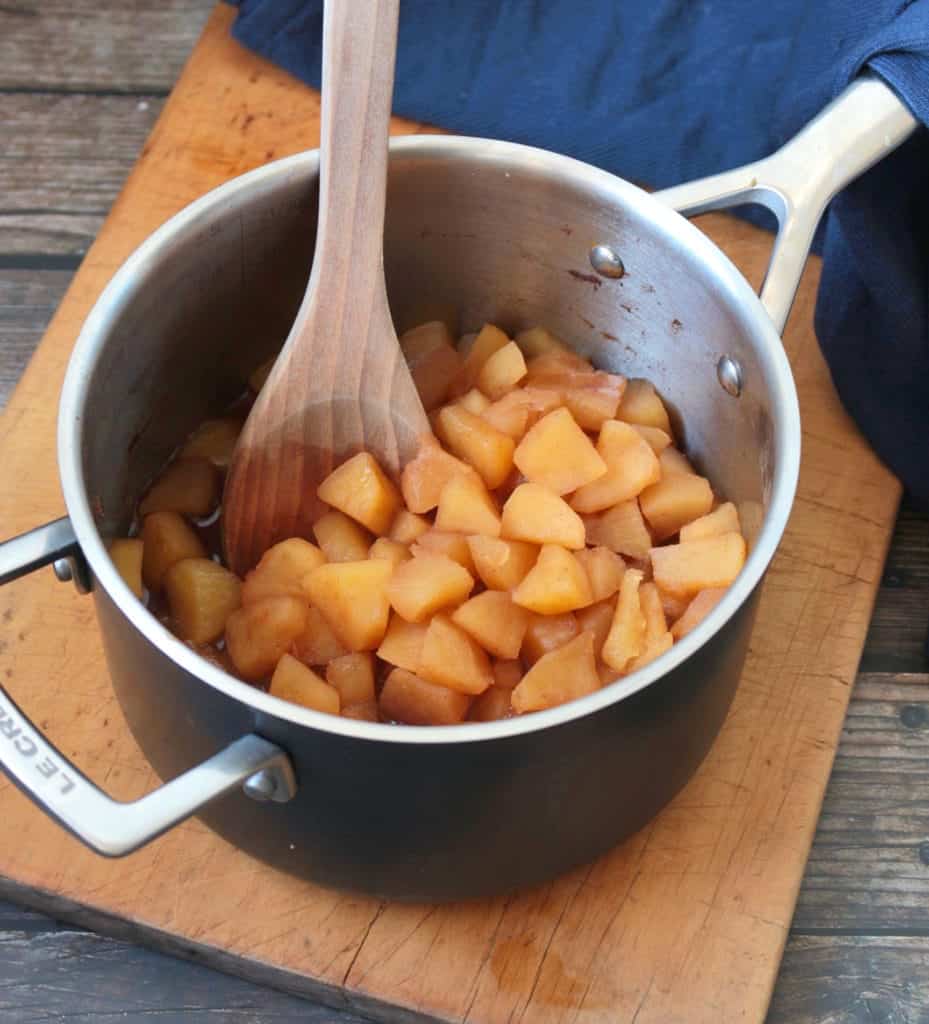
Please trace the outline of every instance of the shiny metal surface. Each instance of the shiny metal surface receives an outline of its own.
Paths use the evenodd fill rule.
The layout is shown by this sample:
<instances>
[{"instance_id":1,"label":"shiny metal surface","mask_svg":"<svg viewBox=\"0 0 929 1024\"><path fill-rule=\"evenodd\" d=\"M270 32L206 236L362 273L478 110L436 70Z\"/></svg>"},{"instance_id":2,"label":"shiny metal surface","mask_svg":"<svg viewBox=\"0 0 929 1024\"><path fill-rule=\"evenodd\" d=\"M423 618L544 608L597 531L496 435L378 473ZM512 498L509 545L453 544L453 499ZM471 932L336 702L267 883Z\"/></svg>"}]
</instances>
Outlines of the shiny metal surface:
<instances>
[{"instance_id":1,"label":"shiny metal surface","mask_svg":"<svg viewBox=\"0 0 929 1024\"><path fill-rule=\"evenodd\" d=\"M730 395L737 398L742 394L743 379L741 366L728 355L720 356L717 366L717 377L722 388Z\"/></svg>"},{"instance_id":2,"label":"shiny metal surface","mask_svg":"<svg viewBox=\"0 0 929 1024\"><path fill-rule=\"evenodd\" d=\"M59 580L73 582L80 593L88 593L91 584L89 572L69 518L63 517L19 536L0 543L0 585L10 582L41 567L51 564Z\"/></svg>"},{"instance_id":3,"label":"shiny metal surface","mask_svg":"<svg viewBox=\"0 0 929 1024\"><path fill-rule=\"evenodd\" d=\"M655 198L608 174L564 157L504 142L427 135L392 141L385 250L389 299L398 330L452 308L463 333L491 320L511 331L543 323L604 369L653 380L667 402L687 453L727 499L763 512L743 573L701 625L652 665L581 700L540 713L494 723L420 729L335 718L279 700L228 675L176 639L134 598L106 556L105 541L125 530L138 495L189 431L236 396L247 373L281 345L303 292L313 249L318 162L313 152L268 165L217 189L172 219L127 261L96 304L78 340L63 389L59 422L59 459L63 489L77 538L95 576L94 598L114 687L135 737L162 778L173 777L251 732L288 751L300 787L289 804L258 803L235 791L208 806L201 816L227 838L282 869L328 884L394 899L445 900L486 895L540 882L595 856L648 821L686 782L707 752L726 715L747 649L759 584L784 530L796 487L800 440L796 392L777 332L761 302L727 258L666 203L720 205L756 186L731 171L740 188L723 195L683 189ZM766 300L779 323L796 269L797 229L776 250ZM903 137L906 127L883 93L852 88L852 110L871 104L882 129L855 129L863 139ZM625 275L610 280L589 273L591 247L606 244L622 253ZM741 370L738 402L720 387L720 359ZM837 114L828 112L806 132L814 142L829 136ZM795 201L806 217L816 204L814 192ZM249 790L267 792L265 779L252 777Z\"/></svg>"},{"instance_id":4,"label":"shiny metal surface","mask_svg":"<svg viewBox=\"0 0 929 1024\"><path fill-rule=\"evenodd\" d=\"M591 249L589 258L592 267L603 277L611 279L619 279L625 275L625 266L618 252L611 246L603 244L598 244Z\"/></svg>"},{"instance_id":5,"label":"shiny metal surface","mask_svg":"<svg viewBox=\"0 0 929 1024\"><path fill-rule=\"evenodd\" d=\"M915 129L918 122L890 88L878 78L865 76L856 80L806 127L774 154L755 163L656 193L657 198L687 216L746 203L760 203L775 213L779 226L768 272L760 296L778 332L783 331L817 226L828 203L842 187L860 175L902 143Z\"/></svg>"}]
</instances>

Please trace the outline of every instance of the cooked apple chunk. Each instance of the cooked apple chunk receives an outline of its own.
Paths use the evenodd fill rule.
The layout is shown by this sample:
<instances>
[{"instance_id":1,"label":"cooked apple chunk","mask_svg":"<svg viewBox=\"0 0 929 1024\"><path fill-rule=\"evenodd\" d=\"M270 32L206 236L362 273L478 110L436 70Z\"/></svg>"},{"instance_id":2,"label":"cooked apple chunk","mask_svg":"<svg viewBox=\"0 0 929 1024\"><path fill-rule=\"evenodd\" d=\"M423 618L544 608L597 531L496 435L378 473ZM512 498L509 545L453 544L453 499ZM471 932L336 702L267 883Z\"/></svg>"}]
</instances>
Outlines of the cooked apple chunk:
<instances>
[{"instance_id":1,"label":"cooked apple chunk","mask_svg":"<svg viewBox=\"0 0 929 1024\"><path fill-rule=\"evenodd\" d=\"M291 596L304 599L308 596L303 582L308 574L326 562L323 552L310 542L300 538L290 538L274 545L266 551L255 568L246 575L242 590L242 603L247 605L268 597L279 596Z\"/></svg>"},{"instance_id":2,"label":"cooked apple chunk","mask_svg":"<svg viewBox=\"0 0 929 1024\"><path fill-rule=\"evenodd\" d=\"M375 650L383 639L388 624L389 608L387 586L393 572L401 570L405 562L395 570L389 561L367 559L363 561L334 563L321 566L312 572L307 579L308 594L313 605L319 609L340 641L351 651Z\"/></svg>"},{"instance_id":3,"label":"cooked apple chunk","mask_svg":"<svg viewBox=\"0 0 929 1024\"><path fill-rule=\"evenodd\" d=\"M422 622L438 610L464 601L473 587L474 581L470 573L456 562L444 555L422 554L396 567L386 587L386 593L392 607L406 620L412 622Z\"/></svg>"},{"instance_id":4,"label":"cooked apple chunk","mask_svg":"<svg viewBox=\"0 0 929 1024\"><path fill-rule=\"evenodd\" d=\"M208 558L190 558L174 563L164 576L164 588L171 616L182 638L195 645L212 643L223 635L227 619L240 605L241 581L230 571Z\"/></svg>"},{"instance_id":5,"label":"cooked apple chunk","mask_svg":"<svg viewBox=\"0 0 929 1024\"><path fill-rule=\"evenodd\" d=\"M536 564L513 592L513 600L516 604L539 614L556 615L582 608L593 602L592 591L586 569L573 553L558 545L544 545L541 550Z\"/></svg>"},{"instance_id":6,"label":"cooked apple chunk","mask_svg":"<svg viewBox=\"0 0 929 1024\"><path fill-rule=\"evenodd\" d=\"M512 600L509 594L501 591L488 590L464 602L452 615L451 621L464 630L478 642L484 650L499 658L514 659L518 657L529 621L529 613Z\"/></svg>"},{"instance_id":7,"label":"cooked apple chunk","mask_svg":"<svg viewBox=\"0 0 929 1024\"><path fill-rule=\"evenodd\" d=\"M271 695L314 710L338 716L340 710L340 697L338 691L321 678L311 669L289 654L284 654L279 661L272 676L269 689Z\"/></svg>"},{"instance_id":8,"label":"cooked apple chunk","mask_svg":"<svg viewBox=\"0 0 929 1024\"><path fill-rule=\"evenodd\" d=\"M549 413L537 422L524 436L513 456L514 463L529 481L542 485L558 495L567 494L603 476L607 471L607 465L590 440L567 409L559 408Z\"/></svg>"},{"instance_id":9,"label":"cooked apple chunk","mask_svg":"<svg viewBox=\"0 0 929 1024\"><path fill-rule=\"evenodd\" d=\"M527 673L512 692L511 701L513 709L519 714L553 707L596 691L600 686L594 654L594 638L592 633L585 631L563 646L541 657Z\"/></svg>"},{"instance_id":10,"label":"cooked apple chunk","mask_svg":"<svg viewBox=\"0 0 929 1024\"><path fill-rule=\"evenodd\" d=\"M424 679L468 695L475 695L481 693L493 684L493 672L487 655L480 645L464 630L452 622L446 615L436 614L431 620L426 632L421 653L418 674Z\"/></svg>"},{"instance_id":11,"label":"cooked apple chunk","mask_svg":"<svg viewBox=\"0 0 929 1024\"><path fill-rule=\"evenodd\" d=\"M379 698L379 710L384 719L411 725L450 725L462 722L470 705L470 697L466 694L427 681L407 670L395 668L386 679Z\"/></svg>"},{"instance_id":12,"label":"cooked apple chunk","mask_svg":"<svg viewBox=\"0 0 929 1024\"><path fill-rule=\"evenodd\" d=\"M400 496L396 488L383 471L375 458L369 452L360 452L333 470L317 488L317 495L322 501L344 513L378 536L387 533L400 503Z\"/></svg>"},{"instance_id":13,"label":"cooked apple chunk","mask_svg":"<svg viewBox=\"0 0 929 1024\"><path fill-rule=\"evenodd\" d=\"M703 589L726 587L734 581L745 562L746 546L743 537L737 533L726 533L721 535L678 544L653 548L651 552L654 580L663 589L679 596L692 595Z\"/></svg>"},{"instance_id":14,"label":"cooked apple chunk","mask_svg":"<svg viewBox=\"0 0 929 1024\"><path fill-rule=\"evenodd\" d=\"M538 544L558 544L573 550L583 548L585 543L585 526L579 515L560 497L544 486L534 483L526 483L518 486L509 497L503 508L501 533L505 539L520 540Z\"/></svg>"}]
</instances>

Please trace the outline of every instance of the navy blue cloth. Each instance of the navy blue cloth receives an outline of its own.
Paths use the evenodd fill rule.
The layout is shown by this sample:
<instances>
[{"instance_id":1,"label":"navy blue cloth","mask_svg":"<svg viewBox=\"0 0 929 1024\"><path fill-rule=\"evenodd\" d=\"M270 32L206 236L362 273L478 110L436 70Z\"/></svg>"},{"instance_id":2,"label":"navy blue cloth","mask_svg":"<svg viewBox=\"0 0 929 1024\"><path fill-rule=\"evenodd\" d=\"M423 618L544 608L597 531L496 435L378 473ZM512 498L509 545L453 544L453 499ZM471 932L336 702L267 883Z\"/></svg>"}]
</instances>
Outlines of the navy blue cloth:
<instances>
[{"instance_id":1,"label":"navy blue cloth","mask_svg":"<svg viewBox=\"0 0 929 1024\"><path fill-rule=\"evenodd\" d=\"M577 157L630 179L662 187L723 170L766 155L791 137L863 68L870 67L897 91L924 126L929 124L929 0L621 0L402 0L394 105L396 113L468 134L522 141ZM823 238L824 267L815 320L818 337L843 401L877 451L917 497L929 502L929 136L924 127L899 151L846 189L832 204ZM234 34L241 42L315 86L319 85L322 0L240 0Z\"/></svg>"}]
</instances>

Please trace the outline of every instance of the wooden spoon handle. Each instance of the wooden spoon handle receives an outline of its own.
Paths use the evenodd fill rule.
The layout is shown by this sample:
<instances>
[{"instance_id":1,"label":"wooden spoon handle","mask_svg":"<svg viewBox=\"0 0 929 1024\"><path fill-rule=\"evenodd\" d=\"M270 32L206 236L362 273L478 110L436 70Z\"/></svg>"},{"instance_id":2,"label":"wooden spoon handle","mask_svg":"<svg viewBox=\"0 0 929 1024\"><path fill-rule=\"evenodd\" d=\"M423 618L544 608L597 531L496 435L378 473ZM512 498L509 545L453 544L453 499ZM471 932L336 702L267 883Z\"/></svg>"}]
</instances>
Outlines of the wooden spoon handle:
<instances>
[{"instance_id":1,"label":"wooden spoon handle","mask_svg":"<svg viewBox=\"0 0 929 1024\"><path fill-rule=\"evenodd\" d=\"M352 277L352 291L357 295L360 286L376 286L375 276L383 274L383 235L388 153L386 142L389 134L399 8L399 0L327 0L324 7L320 187L320 216L313 272L324 277L317 287L344 289L347 278ZM364 268L363 282L357 279L357 269Z\"/></svg>"}]
</instances>

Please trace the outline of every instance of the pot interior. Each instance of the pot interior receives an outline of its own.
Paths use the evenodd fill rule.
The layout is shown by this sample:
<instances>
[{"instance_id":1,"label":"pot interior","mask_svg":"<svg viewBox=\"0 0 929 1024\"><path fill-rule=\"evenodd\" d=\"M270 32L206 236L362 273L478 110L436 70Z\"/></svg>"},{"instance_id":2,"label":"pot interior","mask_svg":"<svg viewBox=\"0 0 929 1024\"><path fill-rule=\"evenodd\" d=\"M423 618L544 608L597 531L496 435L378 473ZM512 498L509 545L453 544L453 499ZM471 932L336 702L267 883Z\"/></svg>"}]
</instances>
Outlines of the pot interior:
<instances>
[{"instance_id":1,"label":"pot interior","mask_svg":"<svg viewBox=\"0 0 929 1024\"><path fill-rule=\"evenodd\" d=\"M777 404L784 392L783 369L769 356L773 330L718 252L696 242L695 230L626 183L572 161L503 143L427 137L403 140L391 155L385 250L388 293L398 332L426 319L447 318L460 333L492 321L511 332L539 323L549 328L603 369L651 379L672 411L680 444L721 496L739 503L750 539L769 498L784 432ZM317 187L315 154L304 154L241 178L185 210L139 251L101 300L86 331L96 339L75 353L89 376L80 431L84 480L98 527L105 538L125 531L136 499L183 439L206 417L220 413L242 390L248 373L277 349L288 333L308 277L315 238ZM620 253L627 272L619 281L598 277L588 261L592 245L610 244ZM724 354L740 363L743 386L739 398L722 390L716 364Z\"/></svg>"}]
</instances>

